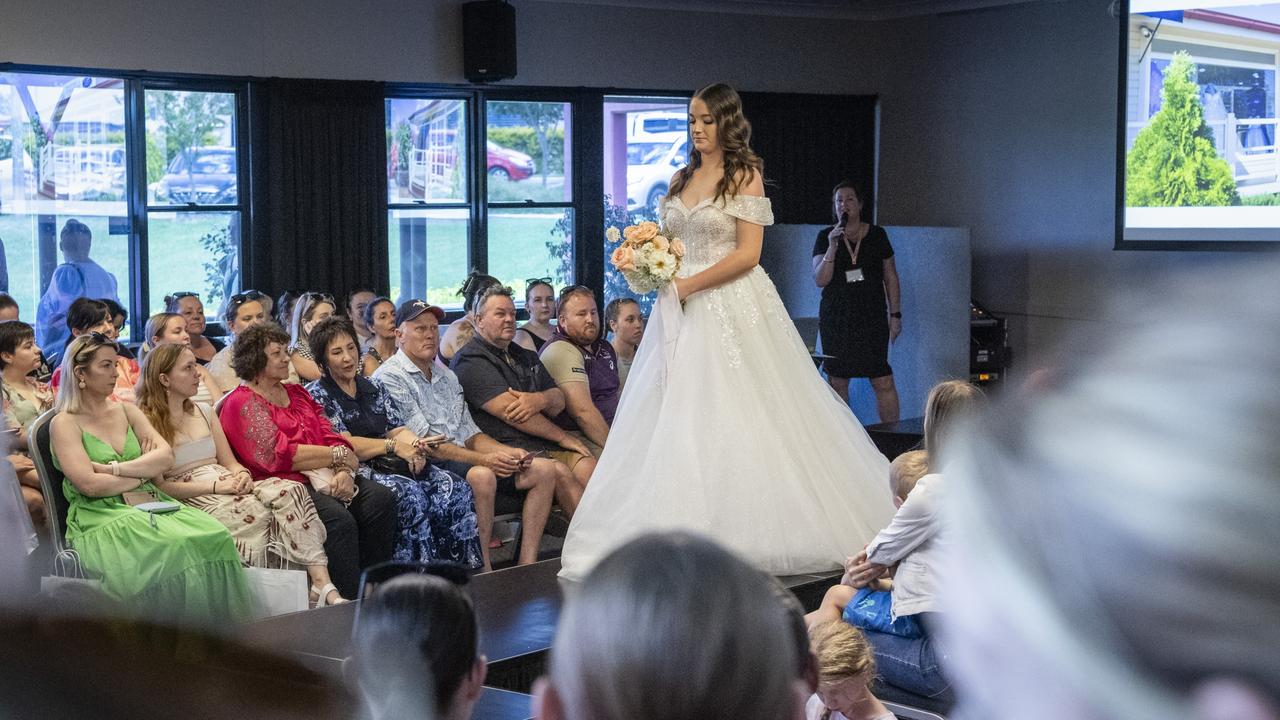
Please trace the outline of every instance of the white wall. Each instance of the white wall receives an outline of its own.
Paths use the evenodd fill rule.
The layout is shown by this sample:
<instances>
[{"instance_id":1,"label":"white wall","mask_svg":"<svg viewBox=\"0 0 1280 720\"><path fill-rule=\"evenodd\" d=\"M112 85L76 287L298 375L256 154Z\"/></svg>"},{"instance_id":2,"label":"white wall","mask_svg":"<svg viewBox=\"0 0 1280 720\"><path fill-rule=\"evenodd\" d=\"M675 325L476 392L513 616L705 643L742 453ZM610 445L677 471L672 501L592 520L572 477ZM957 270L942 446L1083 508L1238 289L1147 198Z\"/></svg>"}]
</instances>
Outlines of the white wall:
<instances>
[{"instance_id":1,"label":"white wall","mask_svg":"<svg viewBox=\"0 0 1280 720\"><path fill-rule=\"evenodd\" d=\"M995 312L1008 314L1022 368L1069 331L1102 321L1098 288L1139 282L1146 273L1182 272L1228 261L1222 253L1113 252L1113 218L1116 75L1115 21L1108 15L1109 0L1073 0L883 23L712 14L517 0L520 84L685 89L721 79L751 90L880 94L881 100L880 220L883 224L967 227L972 230L974 296ZM237 0L224 2L104 0L92 4L50 0L8 0L0 13L0 61L183 72L461 83L460 15L457 2L422 0Z\"/></svg>"}]
</instances>

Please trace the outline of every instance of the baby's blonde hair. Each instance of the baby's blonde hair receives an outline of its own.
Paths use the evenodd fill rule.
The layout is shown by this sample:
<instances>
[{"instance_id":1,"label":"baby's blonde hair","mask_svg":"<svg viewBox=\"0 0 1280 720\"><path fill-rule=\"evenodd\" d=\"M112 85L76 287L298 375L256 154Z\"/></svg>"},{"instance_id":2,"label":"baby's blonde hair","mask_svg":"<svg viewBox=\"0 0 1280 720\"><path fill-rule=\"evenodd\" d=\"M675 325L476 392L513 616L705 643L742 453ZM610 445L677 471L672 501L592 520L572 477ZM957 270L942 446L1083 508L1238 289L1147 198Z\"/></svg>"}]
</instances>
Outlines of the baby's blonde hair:
<instances>
[{"instance_id":1,"label":"baby's blonde hair","mask_svg":"<svg viewBox=\"0 0 1280 720\"><path fill-rule=\"evenodd\" d=\"M892 462L890 468L890 480L891 490L898 499L904 501L921 477L928 473L928 459L927 452L923 450L912 450L898 455Z\"/></svg>"},{"instance_id":2,"label":"baby's blonde hair","mask_svg":"<svg viewBox=\"0 0 1280 720\"><path fill-rule=\"evenodd\" d=\"M869 683L876 673L876 667L872 649L864 635L855 627L841 620L833 620L814 626L810 631L810 645L818 660L819 686L826 686L857 677L864 677Z\"/></svg>"}]
</instances>

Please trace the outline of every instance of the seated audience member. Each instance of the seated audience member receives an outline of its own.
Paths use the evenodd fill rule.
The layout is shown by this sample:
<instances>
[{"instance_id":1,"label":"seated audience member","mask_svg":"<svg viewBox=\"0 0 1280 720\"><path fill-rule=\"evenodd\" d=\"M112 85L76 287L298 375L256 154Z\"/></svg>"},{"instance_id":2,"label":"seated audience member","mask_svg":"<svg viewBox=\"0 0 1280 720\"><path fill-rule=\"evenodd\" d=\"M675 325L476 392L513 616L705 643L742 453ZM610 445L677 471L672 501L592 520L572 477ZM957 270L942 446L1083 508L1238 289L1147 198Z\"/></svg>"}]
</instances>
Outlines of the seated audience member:
<instances>
[{"instance_id":1,"label":"seated audience member","mask_svg":"<svg viewBox=\"0 0 1280 720\"><path fill-rule=\"evenodd\" d=\"M522 347L536 353L550 340L555 329L550 324L551 318L555 316L556 304L550 278L528 279L525 292L526 300L525 308L530 318L517 331L513 341Z\"/></svg>"},{"instance_id":2,"label":"seated audience member","mask_svg":"<svg viewBox=\"0 0 1280 720\"><path fill-rule=\"evenodd\" d=\"M273 317L274 321L282 328L289 329L294 309L297 301L304 293L297 290L286 290L274 301L274 317L269 312L267 317Z\"/></svg>"},{"instance_id":3,"label":"seated audience member","mask_svg":"<svg viewBox=\"0 0 1280 720\"><path fill-rule=\"evenodd\" d=\"M836 620L817 625L810 631L812 648L818 662L818 690L809 698L805 714L806 720L894 720L895 716L871 692L870 685L876 676L876 666L871 647L862 633L852 625Z\"/></svg>"},{"instance_id":4,"label":"seated audience member","mask_svg":"<svg viewBox=\"0 0 1280 720\"><path fill-rule=\"evenodd\" d=\"M372 332L366 320L366 310L370 303L374 301L377 296L373 291L366 286L358 286L349 292L347 297L346 312L348 318L356 330L362 351L372 339Z\"/></svg>"},{"instance_id":5,"label":"seated audience member","mask_svg":"<svg viewBox=\"0 0 1280 720\"><path fill-rule=\"evenodd\" d=\"M66 319L72 339L96 331L115 343L117 336L108 305L101 301L81 297L71 304L66 315ZM140 369L136 360L121 353L117 343L117 353L115 357L118 372L115 391L112 395L113 400L131 403L135 400L135 387L140 375ZM61 367L54 370L50 383L56 392L59 388L61 377Z\"/></svg>"},{"instance_id":6,"label":"seated audience member","mask_svg":"<svg viewBox=\"0 0 1280 720\"><path fill-rule=\"evenodd\" d=\"M15 471L26 506L34 527L41 528L45 522L45 507L40 481L28 451L29 429L34 420L53 406L54 398L53 390L47 385L29 376L41 363L41 349L35 345L34 328L18 320L0 321L0 388L3 394L5 429L10 433L9 460Z\"/></svg>"},{"instance_id":7,"label":"seated audience member","mask_svg":"<svg viewBox=\"0 0 1280 720\"><path fill-rule=\"evenodd\" d=\"M556 424L585 440L597 459L605 444L617 407L621 388L616 354L609 342L603 339L594 294L589 288L579 285L566 287L559 298L557 316L558 324L550 339L542 348L540 358L554 382L564 394L566 409L554 419Z\"/></svg>"},{"instance_id":8,"label":"seated audience member","mask_svg":"<svg viewBox=\"0 0 1280 720\"><path fill-rule=\"evenodd\" d=\"M582 441L558 426L551 419L565 409L564 396L535 354L510 342L515 330L515 309L510 289L494 285L481 294L475 303L476 335L453 357L452 368L462 386L467 403L479 427L498 441L534 454L545 454L558 463L556 498L566 515L571 517L595 467L595 459Z\"/></svg>"},{"instance_id":9,"label":"seated audience member","mask_svg":"<svg viewBox=\"0 0 1280 720\"><path fill-rule=\"evenodd\" d=\"M617 357L620 387L624 386L644 331L644 321L639 304L631 298L616 298L608 304L605 314L606 324L612 336L611 343Z\"/></svg>"},{"instance_id":10,"label":"seated audience member","mask_svg":"<svg viewBox=\"0 0 1280 720\"><path fill-rule=\"evenodd\" d=\"M801 717L808 684L796 676L802 663L791 623L777 600L770 578L707 539L680 532L642 535L602 559L567 600L554 639L547 676L535 683L534 715L541 720L681 720L689 718L733 718L737 720L775 720ZM707 596L707 588L715 588L717 596L731 601L719 603Z\"/></svg>"},{"instance_id":11,"label":"seated audience member","mask_svg":"<svg viewBox=\"0 0 1280 720\"><path fill-rule=\"evenodd\" d=\"M443 720L469 720L480 696L487 671L486 660L478 651L478 624L470 598L459 583L467 582L466 574L452 568L438 568L422 574L403 574L379 586L376 592L362 603L359 621L353 633L353 651L358 691L372 718L411 718L434 717ZM448 578L434 573L451 573Z\"/></svg>"},{"instance_id":12,"label":"seated audience member","mask_svg":"<svg viewBox=\"0 0 1280 720\"><path fill-rule=\"evenodd\" d=\"M51 363L60 359L64 347L71 338L66 329L69 325L67 318L71 305L79 298L110 298L118 302L117 282L114 276L91 258L92 233L89 227L75 219L68 219L60 233L59 245L65 261L55 269L48 286L37 307L35 328L37 333L37 342L44 350Z\"/></svg>"},{"instance_id":13,"label":"seated audience member","mask_svg":"<svg viewBox=\"0 0 1280 720\"><path fill-rule=\"evenodd\" d=\"M319 379L320 371L312 354L309 341L309 333L316 324L334 315L336 308L332 297L326 294L308 291L297 299L289 327L291 342L289 349L292 365L302 382L309 382Z\"/></svg>"},{"instance_id":14,"label":"seated audience member","mask_svg":"<svg viewBox=\"0 0 1280 720\"><path fill-rule=\"evenodd\" d=\"M321 607L342 600L330 579L324 549L325 529L305 488L299 483L274 477L257 482L233 454L218 418L208 404L193 400L201 381L195 356L185 344L167 343L151 351L144 360L138 404L157 432L173 447L174 465L155 483L164 493L214 517L230 531L243 564L259 567L282 567L289 563L305 568L311 580L312 602Z\"/></svg>"},{"instance_id":15,"label":"seated audience member","mask_svg":"<svg viewBox=\"0 0 1280 720\"><path fill-rule=\"evenodd\" d=\"M183 316L190 339L190 345L200 365L207 365L217 353L225 347L224 343L216 339L205 337L206 319L202 302L198 294L193 292L178 292L164 298L166 312Z\"/></svg>"},{"instance_id":16,"label":"seated audience member","mask_svg":"<svg viewBox=\"0 0 1280 720\"><path fill-rule=\"evenodd\" d=\"M449 363L457 351L469 342L474 335L474 308L477 299L482 292L491 287L502 285L496 278L473 270L468 276L458 294L464 298L464 316L451 323L447 328L441 341L440 355L443 362Z\"/></svg>"},{"instance_id":17,"label":"seated audience member","mask_svg":"<svg viewBox=\"0 0 1280 720\"><path fill-rule=\"evenodd\" d=\"M233 346L232 366L244 383L225 396L219 418L233 452L256 480L278 477L305 484L327 532L325 547L332 579L343 597L356 598L360 569L391 559L395 540L396 512L394 493L370 479L357 476L358 460L348 439L334 431L323 410L300 385L285 382L289 374L288 335L275 324L256 324L239 333Z\"/></svg>"},{"instance_id":18,"label":"seated audience member","mask_svg":"<svg viewBox=\"0 0 1280 720\"><path fill-rule=\"evenodd\" d=\"M270 303L270 298L254 290L231 296L226 307L224 318L224 323L233 341L236 336L251 326L268 322L270 317L263 303ZM231 365L233 350L231 345L227 345L215 355L206 367L217 384L225 392L239 385L240 381ZM299 379L291 361L287 383L300 383Z\"/></svg>"},{"instance_id":19,"label":"seated audience member","mask_svg":"<svg viewBox=\"0 0 1280 720\"><path fill-rule=\"evenodd\" d=\"M370 378L380 365L396 352L396 342L395 305L387 297L378 297L368 303L365 307L364 313L366 325L370 331L371 335L363 347L365 348L361 362L362 375Z\"/></svg>"},{"instance_id":20,"label":"seated audience member","mask_svg":"<svg viewBox=\"0 0 1280 720\"><path fill-rule=\"evenodd\" d=\"M20 310L19 305L13 297L7 292L0 291L0 321L19 320Z\"/></svg>"},{"instance_id":21,"label":"seated audience member","mask_svg":"<svg viewBox=\"0 0 1280 720\"><path fill-rule=\"evenodd\" d=\"M316 325L310 335L311 348L322 373L321 379L305 385L307 390L325 412L335 431L347 438L360 462L357 474L361 479L370 479L391 490L397 498L399 527L393 559L398 562L442 560L473 568L482 567L472 492L462 478L427 462L425 440L407 429L399 410L379 381L359 375L359 347L353 326L345 317L332 317Z\"/></svg>"},{"instance_id":22,"label":"seated audience member","mask_svg":"<svg viewBox=\"0 0 1280 720\"><path fill-rule=\"evenodd\" d=\"M128 312L123 305L111 298L99 298L107 306L117 340L123 331L128 319Z\"/></svg>"},{"instance_id":23,"label":"seated audience member","mask_svg":"<svg viewBox=\"0 0 1280 720\"><path fill-rule=\"evenodd\" d=\"M950 546L941 518L943 513L942 498L946 487L940 465L935 461L930 464L930 473L919 479L890 522L859 555L849 560L842 583L828 590L819 609L809 615L811 625L841 618L857 590L880 581L895 567L892 586L891 619L915 616L924 634L920 637L910 637L864 629L864 634L871 643L884 681L902 689L946 703L953 698L950 682L939 669L947 654L935 637L942 608L937 591L939 576ZM924 450L933 460L961 420L975 413L983 395L977 387L965 381L946 381L935 386L927 397L924 427Z\"/></svg>"},{"instance_id":24,"label":"seated audience member","mask_svg":"<svg viewBox=\"0 0 1280 720\"><path fill-rule=\"evenodd\" d=\"M1001 403L957 439L948 460L949 526L954 548L942 584L953 673L965 717L1122 720L1127 718L1280 719L1280 565L1275 558L1280 539L1280 463L1274 431L1280 423L1280 308L1276 301L1277 262L1273 256L1141 286L1101 312L1112 321L1063 348L1089 347L1089 353L1064 355L1061 371L1040 376L1034 389L1006 390Z\"/></svg>"},{"instance_id":25,"label":"seated audience member","mask_svg":"<svg viewBox=\"0 0 1280 720\"><path fill-rule=\"evenodd\" d=\"M172 468L173 454L166 440L153 428L139 407L111 400L116 380L116 343L97 332L76 337L68 347L61 367L65 381L59 388L51 430L53 462L65 474L64 492L70 503L66 526L66 542L75 548L85 568L100 578L105 592L148 616L212 622L245 619L250 611L250 595L232 537L221 523L203 512L178 504L178 509L158 517L133 506L140 502L174 501L148 480Z\"/></svg>"},{"instance_id":26,"label":"seated audience member","mask_svg":"<svg viewBox=\"0 0 1280 720\"><path fill-rule=\"evenodd\" d=\"M190 347L190 336L187 329L189 325L188 320L175 313L165 312L153 315L148 321L144 330L145 341L141 349L141 354L144 358L148 353L165 344L174 344ZM198 365L197 370L200 380L197 394L192 398L193 402L211 404L222 397L224 391L204 365Z\"/></svg>"},{"instance_id":27,"label":"seated audience member","mask_svg":"<svg viewBox=\"0 0 1280 720\"><path fill-rule=\"evenodd\" d=\"M477 427L467 406L461 384L450 369L435 362L439 340L439 322L444 316L443 310L419 300L410 300L401 304L396 315L398 352L381 365L373 378L382 382L410 432L423 437L442 437L446 442L427 446L432 463L465 477L473 492L484 571L491 570L489 541L492 533L496 490L500 477L506 486L526 493L522 511L522 540L517 563L526 564L536 561L541 537L550 512L558 473L556 463L548 458L525 458L526 452L497 442Z\"/></svg>"}]
</instances>

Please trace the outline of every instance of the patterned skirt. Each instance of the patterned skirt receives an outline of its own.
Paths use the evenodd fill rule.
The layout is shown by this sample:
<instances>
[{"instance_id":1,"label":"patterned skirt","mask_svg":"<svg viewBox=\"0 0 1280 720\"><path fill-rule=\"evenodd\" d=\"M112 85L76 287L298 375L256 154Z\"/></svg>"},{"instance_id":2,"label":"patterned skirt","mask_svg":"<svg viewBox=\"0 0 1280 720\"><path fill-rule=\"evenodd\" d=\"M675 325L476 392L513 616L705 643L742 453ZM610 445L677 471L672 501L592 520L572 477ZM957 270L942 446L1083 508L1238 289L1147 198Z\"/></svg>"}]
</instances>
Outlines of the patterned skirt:
<instances>
[{"instance_id":1,"label":"patterned skirt","mask_svg":"<svg viewBox=\"0 0 1280 720\"><path fill-rule=\"evenodd\" d=\"M465 479L445 470L429 465L415 477L379 472L362 463L358 472L361 477L371 479L393 491L397 498L398 528L393 558L397 562L449 561L470 568L482 567L482 558L472 491Z\"/></svg>"},{"instance_id":2,"label":"patterned skirt","mask_svg":"<svg viewBox=\"0 0 1280 720\"><path fill-rule=\"evenodd\" d=\"M328 564L323 546L327 532L304 485L277 477L254 482L253 492L242 495L207 494L187 499L183 502L210 515L221 522L230 532L242 562L249 566L297 568ZM222 465L208 464L174 477L174 481L207 481L229 477L231 473Z\"/></svg>"}]
</instances>

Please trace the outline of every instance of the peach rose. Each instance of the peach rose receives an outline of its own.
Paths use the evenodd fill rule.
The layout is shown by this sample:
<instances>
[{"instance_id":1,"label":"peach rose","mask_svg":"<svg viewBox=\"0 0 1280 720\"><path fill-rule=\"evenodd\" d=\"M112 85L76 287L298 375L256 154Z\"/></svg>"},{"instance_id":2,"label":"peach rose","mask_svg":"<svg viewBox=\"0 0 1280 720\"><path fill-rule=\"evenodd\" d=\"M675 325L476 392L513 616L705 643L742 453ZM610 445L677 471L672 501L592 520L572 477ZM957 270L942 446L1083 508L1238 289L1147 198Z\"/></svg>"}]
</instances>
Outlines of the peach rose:
<instances>
[{"instance_id":1,"label":"peach rose","mask_svg":"<svg viewBox=\"0 0 1280 720\"><path fill-rule=\"evenodd\" d=\"M669 247L669 241L664 236L656 235L651 242L655 249L659 251L666 251Z\"/></svg>"},{"instance_id":2,"label":"peach rose","mask_svg":"<svg viewBox=\"0 0 1280 720\"><path fill-rule=\"evenodd\" d=\"M623 245L615 249L611 256L611 262L616 269L623 272L634 271L636 268L634 257L634 253L630 247Z\"/></svg>"},{"instance_id":3,"label":"peach rose","mask_svg":"<svg viewBox=\"0 0 1280 720\"><path fill-rule=\"evenodd\" d=\"M659 228L657 224L651 221L645 221L636 226L634 231L628 238L638 243L642 243L650 240L659 235Z\"/></svg>"},{"instance_id":4,"label":"peach rose","mask_svg":"<svg viewBox=\"0 0 1280 720\"><path fill-rule=\"evenodd\" d=\"M683 258L686 251L685 244L679 238L675 238L670 243L670 249L672 254L679 258Z\"/></svg>"}]
</instances>

